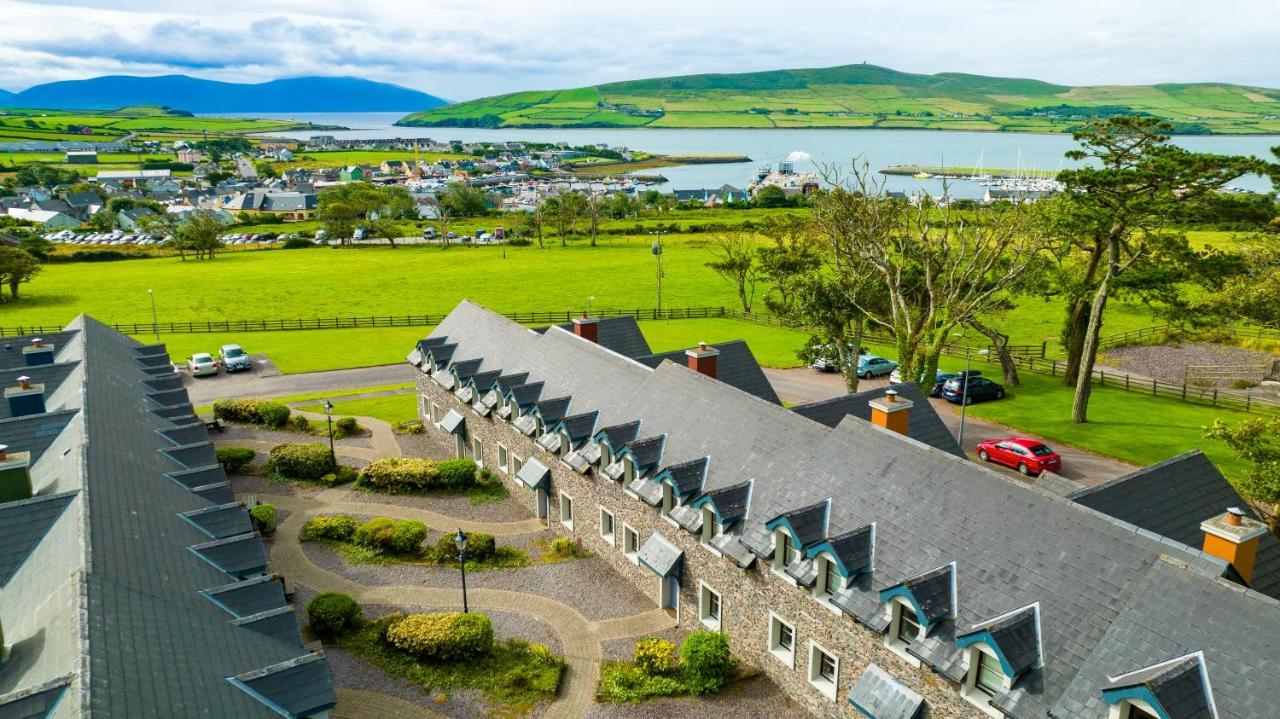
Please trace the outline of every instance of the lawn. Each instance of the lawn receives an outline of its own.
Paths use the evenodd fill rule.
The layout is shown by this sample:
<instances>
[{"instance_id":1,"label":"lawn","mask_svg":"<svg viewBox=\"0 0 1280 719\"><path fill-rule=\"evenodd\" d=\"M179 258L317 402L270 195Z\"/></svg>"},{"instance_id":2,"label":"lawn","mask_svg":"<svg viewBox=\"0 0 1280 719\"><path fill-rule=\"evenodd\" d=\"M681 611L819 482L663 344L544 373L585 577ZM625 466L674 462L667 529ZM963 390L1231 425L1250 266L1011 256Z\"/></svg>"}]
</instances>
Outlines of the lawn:
<instances>
[{"instance_id":1,"label":"lawn","mask_svg":"<svg viewBox=\"0 0 1280 719\"><path fill-rule=\"evenodd\" d=\"M334 403L334 416L348 416L369 417L382 420L394 426L418 419L416 394L410 393L389 396L339 401ZM325 408L319 404L300 407L305 411L323 413Z\"/></svg>"},{"instance_id":2,"label":"lawn","mask_svg":"<svg viewBox=\"0 0 1280 719\"><path fill-rule=\"evenodd\" d=\"M239 343L250 353L264 353L286 374L381 365L403 361L416 342L430 333L432 327L397 327L294 331L233 333L164 334L160 339L167 345L172 358L177 362L197 352L215 352L220 345L227 343ZM153 335L137 336L141 342L154 342ZM284 401L300 401L314 397L300 397Z\"/></svg>"}]
</instances>

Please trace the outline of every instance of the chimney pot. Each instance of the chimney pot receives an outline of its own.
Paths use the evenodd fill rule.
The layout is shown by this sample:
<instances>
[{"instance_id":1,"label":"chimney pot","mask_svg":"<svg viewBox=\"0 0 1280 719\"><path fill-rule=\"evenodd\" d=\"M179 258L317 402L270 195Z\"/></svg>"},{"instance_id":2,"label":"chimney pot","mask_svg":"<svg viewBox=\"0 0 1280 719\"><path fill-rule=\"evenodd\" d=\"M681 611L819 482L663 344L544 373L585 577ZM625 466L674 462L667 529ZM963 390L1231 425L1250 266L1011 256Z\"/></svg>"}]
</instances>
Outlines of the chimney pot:
<instances>
[{"instance_id":1,"label":"chimney pot","mask_svg":"<svg viewBox=\"0 0 1280 719\"><path fill-rule=\"evenodd\" d=\"M30 377L25 375L18 378L19 385L21 389L26 390L30 389Z\"/></svg>"},{"instance_id":2,"label":"chimney pot","mask_svg":"<svg viewBox=\"0 0 1280 719\"><path fill-rule=\"evenodd\" d=\"M7 454L8 446L0 443L0 461L3 461L7 459Z\"/></svg>"},{"instance_id":3,"label":"chimney pot","mask_svg":"<svg viewBox=\"0 0 1280 719\"><path fill-rule=\"evenodd\" d=\"M1232 526L1242 526L1245 513L1241 508L1235 507L1230 507L1227 511L1227 523Z\"/></svg>"},{"instance_id":4,"label":"chimney pot","mask_svg":"<svg viewBox=\"0 0 1280 719\"><path fill-rule=\"evenodd\" d=\"M32 346L38 348L43 346L43 339L39 337L34 337L32 340Z\"/></svg>"},{"instance_id":5,"label":"chimney pot","mask_svg":"<svg viewBox=\"0 0 1280 719\"><path fill-rule=\"evenodd\" d=\"M905 435L909 435L910 410L914 405L912 401L904 398L899 400L897 390L889 389L882 398L874 399L869 402L872 423L883 428Z\"/></svg>"},{"instance_id":6,"label":"chimney pot","mask_svg":"<svg viewBox=\"0 0 1280 719\"><path fill-rule=\"evenodd\" d=\"M890 389L885 392L886 399L889 404L892 404L896 402L898 394L896 390Z\"/></svg>"}]
</instances>

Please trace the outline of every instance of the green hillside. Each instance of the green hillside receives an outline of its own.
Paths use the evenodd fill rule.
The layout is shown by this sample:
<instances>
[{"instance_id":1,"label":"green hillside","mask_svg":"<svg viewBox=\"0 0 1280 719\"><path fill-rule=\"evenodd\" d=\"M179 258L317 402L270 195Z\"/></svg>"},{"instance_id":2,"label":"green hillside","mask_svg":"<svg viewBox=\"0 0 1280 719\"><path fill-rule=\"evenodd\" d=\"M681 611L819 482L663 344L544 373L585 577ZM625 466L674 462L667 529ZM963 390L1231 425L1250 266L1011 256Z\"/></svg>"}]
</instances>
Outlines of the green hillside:
<instances>
[{"instance_id":1,"label":"green hillside","mask_svg":"<svg viewBox=\"0 0 1280 719\"><path fill-rule=\"evenodd\" d=\"M914 74L866 64L825 68L733 74L705 74L631 81L558 91L529 91L478 99L411 114L397 123L412 126L526 127L803 128L900 128L1040 132L1067 132L1089 118L1120 114L1146 114L1170 120L1178 133L1280 133L1280 90L1214 83L1141 86L1063 86L1031 79L989 77L958 73Z\"/></svg>"}]
</instances>

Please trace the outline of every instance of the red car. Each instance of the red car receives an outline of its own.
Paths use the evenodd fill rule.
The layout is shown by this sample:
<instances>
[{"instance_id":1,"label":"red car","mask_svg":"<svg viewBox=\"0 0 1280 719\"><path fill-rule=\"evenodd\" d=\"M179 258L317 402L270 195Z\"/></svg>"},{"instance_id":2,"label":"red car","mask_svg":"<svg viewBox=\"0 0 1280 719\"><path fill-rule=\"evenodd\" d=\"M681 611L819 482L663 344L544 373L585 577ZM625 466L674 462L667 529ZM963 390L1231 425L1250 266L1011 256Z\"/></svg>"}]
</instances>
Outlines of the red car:
<instances>
[{"instance_id":1,"label":"red car","mask_svg":"<svg viewBox=\"0 0 1280 719\"><path fill-rule=\"evenodd\" d=\"M980 459L1008 466L1027 476L1037 476L1044 471L1058 472L1061 468L1061 459L1060 455L1038 440L1027 438L1016 437L999 440L986 440L977 445L977 453Z\"/></svg>"}]
</instances>

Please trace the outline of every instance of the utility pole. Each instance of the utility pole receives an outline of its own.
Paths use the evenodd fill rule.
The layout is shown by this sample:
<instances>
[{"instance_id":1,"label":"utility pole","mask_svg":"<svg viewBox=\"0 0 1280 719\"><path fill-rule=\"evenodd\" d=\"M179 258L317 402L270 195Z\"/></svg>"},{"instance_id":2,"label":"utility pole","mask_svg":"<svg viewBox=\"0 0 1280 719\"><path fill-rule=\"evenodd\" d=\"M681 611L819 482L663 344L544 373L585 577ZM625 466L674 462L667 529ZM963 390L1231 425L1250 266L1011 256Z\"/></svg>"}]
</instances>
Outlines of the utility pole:
<instances>
[{"instance_id":1,"label":"utility pole","mask_svg":"<svg viewBox=\"0 0 1280 719\"><path fill-rule=\"evenodd\" d=\"M662 309L662 280L663 276L662 261L663 248L662 247L662 235L667 233L665 231L659 230L651 233L655 238L651 248L651 252L657 259L656 272L657 306L656 305L657 314L660 314Z\"/></svg>"}]
</instances>

